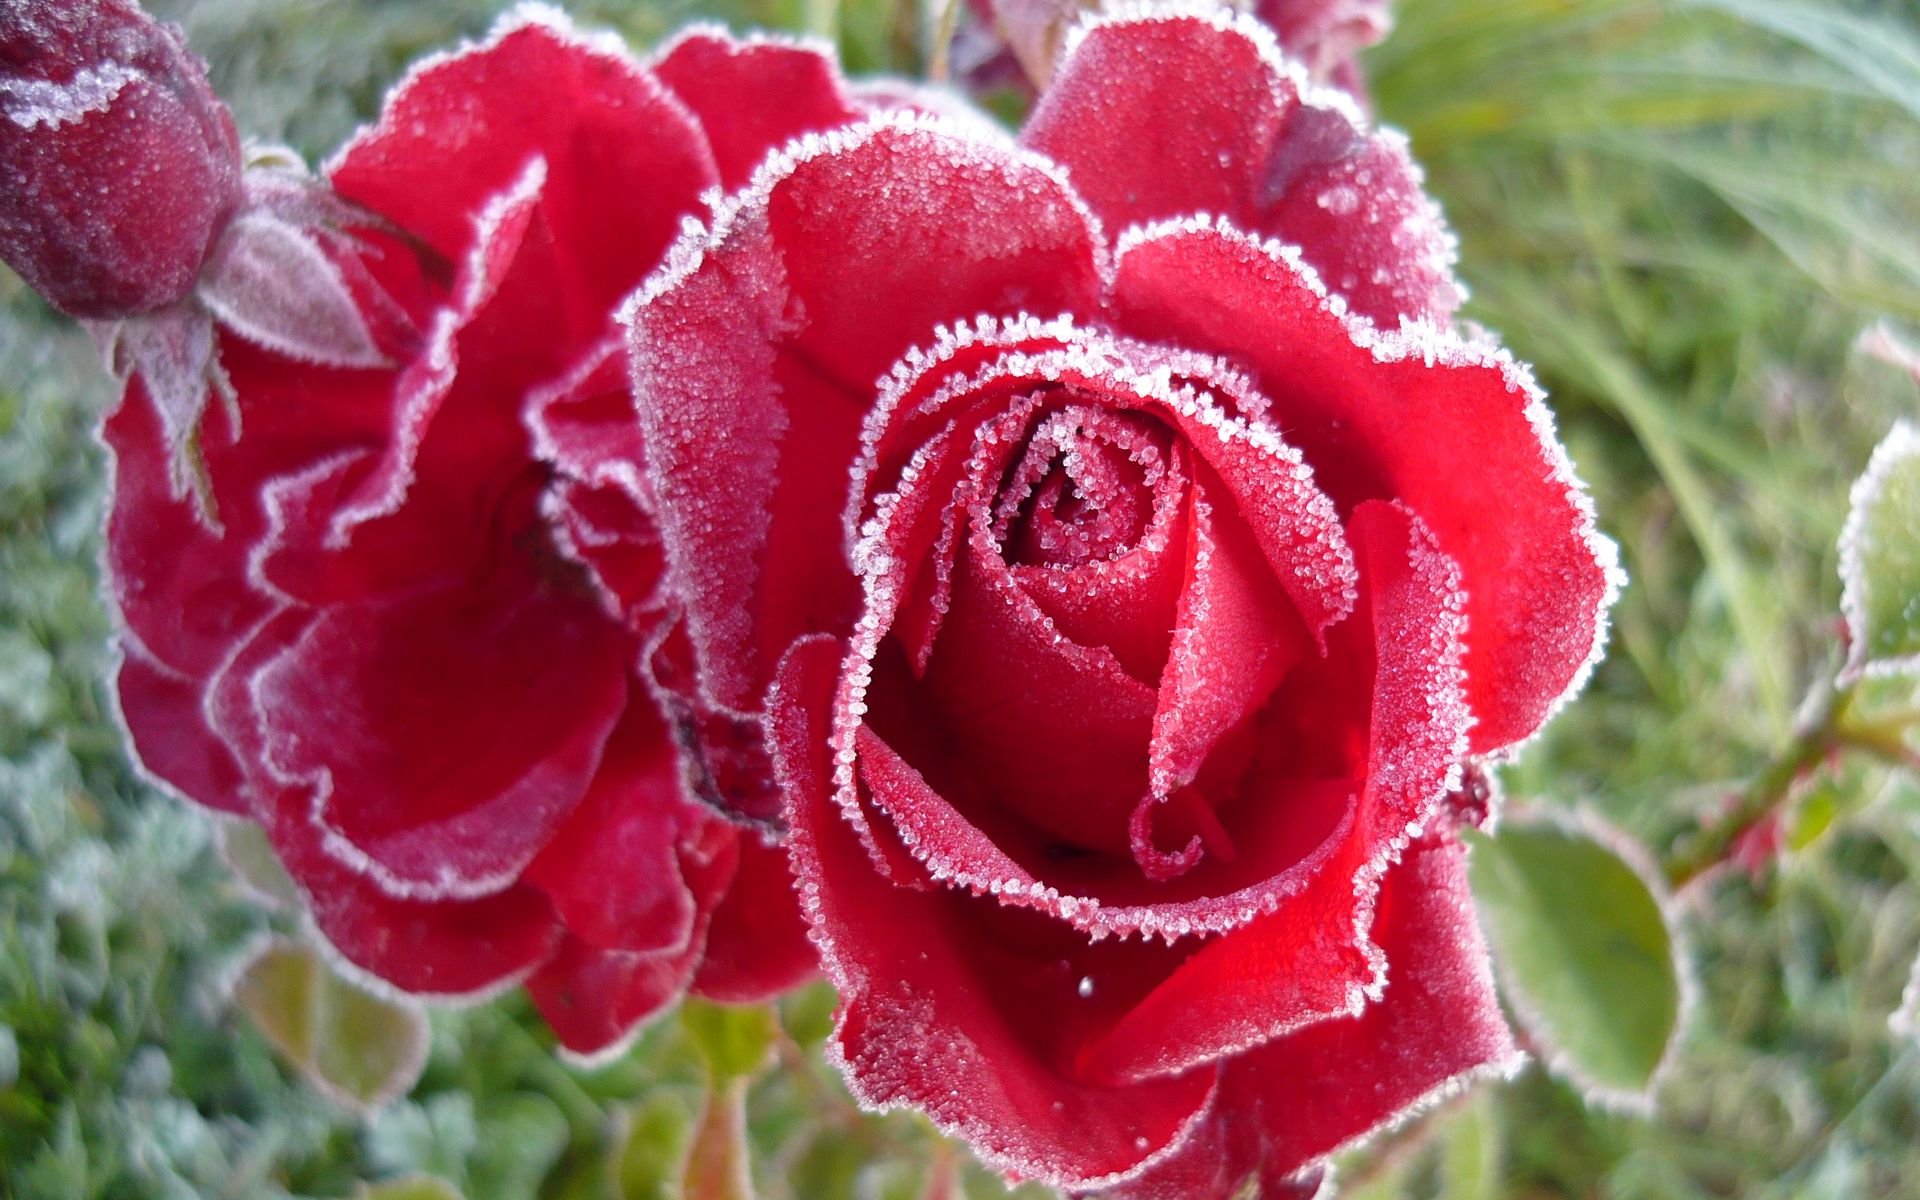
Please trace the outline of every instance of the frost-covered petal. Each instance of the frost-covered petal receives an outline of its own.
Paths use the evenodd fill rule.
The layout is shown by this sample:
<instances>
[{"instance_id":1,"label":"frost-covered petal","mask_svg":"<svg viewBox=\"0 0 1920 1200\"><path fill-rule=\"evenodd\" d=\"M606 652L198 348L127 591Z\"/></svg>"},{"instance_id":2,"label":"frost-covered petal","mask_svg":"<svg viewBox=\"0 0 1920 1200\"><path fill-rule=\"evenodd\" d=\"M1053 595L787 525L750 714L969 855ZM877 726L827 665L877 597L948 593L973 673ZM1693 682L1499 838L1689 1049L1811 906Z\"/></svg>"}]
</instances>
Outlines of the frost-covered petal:
<instances>
[{"instance_id":1,"label":"frost-covered petal","mask_svg":"<svg viewBox=\"0 0 1920 1200\"><path fill-rule=\"evenodd\" d=\"M145 770L189 798L212 809L240 816L252 815L242 769L226 746L208 727L201 711L204 695L204 681L169 668L152 657L137 641L123 639L120 645L121 657L114 679L117 700L133 750Z\"/></svg>"},{"instance_id":2,"label":"frost-covered petal","mask_svg":"<svg viewBox=\"0 0 1920 1200\"><path fill-rule=\"evenodd\" d=\"M337 192L423 240L448 263L461 262L475 238L470 218L520 177L532 160L543 161L548 179L547 216L558 243L565 248L571 286L565 295L605 312L656 263L684 216L697 210L701 192L719 182L705 137L685 107L614 38L583 36L550 7L527 5L506 14L485 42L417 65L388 97L378 122L355 137L327 168Z\"/></svg>"},{"instance_id":3,"label":"frost-covered petal","mask_svg":"<svg viewBox=\"0 0 1920 1200\"><path fill-rule=\"evenodd\" d=\"M1427 821L1457 778L1469 718L1460 694L1461 625L1456 573L1416 522L1392 506L1369 502L1355 515L1349 533L1363 566L1362 605L1349 624L1338 627L1328 660L1341 672L1359 672L1371 661L1366 773L1341 820L1276 907L1239 929L1206 942L1083 1055L1083 1066L1095 1076L1129 1078L1188 1068L1353 1009L1376 987L1377 954L1369 935L1378 880L1412 831Z\"/></svg>"},{"instance_id":4,"label":"frost-covered petal","mask_svg":"<svg viewBox=\"0 0 1920 1200\"><path fill-rule=\"evenodd\" d=\"M594 778L575 807L523 873L522 879L542 890L571 936L599 948L658 953L682 951L693 934L697 902L679 873L681 843L709 817L682 794L678 754L662 718L644 696L635 696L607 741Z\"/></svg>"},{"instance_id":5,"label":"frost-covered petal","mask_svg":"<svg viewBox=\"0 0 1920 1200\"><path fill-rule=\"evenodd\" d=\"M1261 1195L1290 1195L1283 1182L1330 1155L1457 1092L1478 1078L1509 1075L1524 1061L1501 1012L1466 882L1463 848L1451 839L1430 838L1410 846L1405 861L1386 876L1377 914L1377 931L1388 969L1386 992L1357 1015L1324 1022L1240 1055L1225 1064L1217 1113L1181 1153L1124 1187L1102 1195L1104 1200L1140 1200L1178 1194L1184 1200L1229 1200L1250 1176L1261 1180Z\"/></svg>"},{"instance_id":6,"label":"frost-covered petal","mask_svg":"<svg viewBox=\"0 0 1920 1200\"><path fill-rule=\"evenodd\" d=\"M692 26L660 51L652 69L695 115L707 136L724 187L730 190L745 184L763 158L795 137L851 123L863 113L846 90L827 47L762 35L738 40L717 27Z\"/></svg>"},{"instance_id":7,"label":"frost-covered petal","mask_svg":"<svg viewBox=\"0 0 1920 1200\"><path fill-rule=\"evenodd\" d=\"M261 671L251 685L274 773L319 788L314 817L329 831L328 849L399 896L481 895L507 887L585 795L628 694L623 640L591 600L544 588L539 578L510 575L489 589L446 588L391 602L324 609L298 641Z\"/></svg>"},{"instance_id":8,"label":"frost-covered petal","mask_svg":"<svg viewBox=\"0 0 1920 1200\"><path fill-rule=\"evenodd\" d=\"M704 955L691 986L696 995L727 1003L756 1003L786 990L818 974L819 961L801 914L789 857L784 847L768 845L750 833L741 833L738 842L738 866L724 896L712 913Z\"/></svg>"},{"instance_id":9,"label":"frost-covered petal","mask_svg":"<svg viewBox=\"0 0 1920 1200\"><path fill-rule=\"evenodd\" d=\"M563 938L555 956L526 981L529 995L570 1056L592 1063L604 1062L624 1049L642 1026L683 995L706 945L709 916L736 869L738 840L716 822L681 848L681 875L699 913L684 946L652 953L603 949L570 936Z\"/></svg>"},{"instance_id":10,"label":"frost-covered petal","mask_svg":"<svg viewBox=\"0 0 1920 1200\"><path fill-rule=\"evenodd\" d=\"M1077 34L1060 68L1022 133L1022 142L1059 161L1109 229L1199 213L1223 215L1239 226L1299 247L1303 256L1355 310L1391 328L1403 316L1445 321L1462 298L1452 279L1453 242L1399 134L1369 131L1348 96L1310 86L1298 66L1285 62L1267 28L1224 7L1196 10L1177 7L1096 20Z\"/></svg>"},{"instance_id":11,"label":"frost-covered petal","mask_svg":"<svg viewBox=\"0 0 1920 1200\"><path fill-rule=\"evenodd\" d=\"M1594 532L1591 506L1553 432L1551 416L1528 373L1503 353L1424 326L1384 335L1349 319L1284 249L1216 224L1186 221L1144 230L1122 247L1116 287L1119 318L1129 332L1228 355L1253 370L1274 400L1273 418L1311 465L1317 482L1345 512L1367 499L1398 499L1419 515L1463 573L1471 625L1468 666L1476 751L1503 747L1529 736L1577 681L1599 648L1603 616L1617 580L1612 545Z\"/></svg>"},{"instance_id":12,"label":"frost-covered petal","mask_svg":"<svg viewBox=\"0 0 1920 1200\"><path fill-rule=\"evenodd\" d=\"M640 953L603 949L569 936L563 939L555 955L525 982L529 996L568 1054L597 1063L619 1053L641 1026L680 998L699 955L699 937L678 952Z\"/></svg>"},{"instance_id":13,"label":"frost-covered petal","mask_svg":"<svg viewBox=\"0 0 1920 1200\"><path fill-rule=\"evenodd\" d=\"M1192 782L1219 741L1251 718L1298 658L1312 650L1312 642L1236 512L1215 507L1228 498L1196 485L1188 572L1175 620L1173 641L1158 692L1149 757L1153 795L1161 801Z\"/></svg>"},{"instance_id":14,"label":"frost-covered petal","mask_svg":"<svg viewBox=\"0 0 1920 1200\"><path fill-rule=\"evenodd\" d=\"M553 954L561 932L549 905L536 890L519 885L475 900L411 900L394 898L327 852L310 816L311 798L298 788L285 790L272 805L265 825L278 857L305 896L310 917L321 935L350 963L388 985L415 996L453 1000L485 995L516 982Z\"/></svg>"},{"instance_id":15,"label":"frost-covered petal","mask_svg":"<svg viewBox=\"0 0 1920 1200\"><path fill-rule=\"evenodd\" d=\"M861 422L881 374L934 326L984 312L1090 309L1098 305L1102 248L1087 215L1044 163L922 117L895 113L846 130L804 139L762 166L752 186L721 209L710 230L693 231L629 310L636 386L663 530L707 696L736 711L755 708L777 658L794 638L813 629L845 629L854 611L854 583L841 549L840 523Z\"/></svg>"},{"instance_id":16,"label":"frost-covered petal","mask_svg":"<svg viewBox=\"0 0 1920 1200\"><path fill-rule=\"evenodd\" d=\"M996 1004L995 968L1021 970L1019 957L996 953L997 938L973 924L975 910L992 902L960 895L896 888L880 875L830 799L829 720L839 653L829 639L810 639L788 656L776 689L771 728L783 779L789 791L796 875L825 967L843 996L833 1046L855 1094L867 1105L884 1108L910 1104L927 1112L942 1130L965 1138L994 1165L1056 1186L1081 1187L1123 1178L1173 1150L1207 1109L1215 1084L1211 1067L1156 1082L1117 1088L1084 1084L1051 1059L1048 1039L1033 1019L1045 1011L1031 1003ZM1059 996L1072 998L1071 978Z\"/></svg>"}]
</instances>

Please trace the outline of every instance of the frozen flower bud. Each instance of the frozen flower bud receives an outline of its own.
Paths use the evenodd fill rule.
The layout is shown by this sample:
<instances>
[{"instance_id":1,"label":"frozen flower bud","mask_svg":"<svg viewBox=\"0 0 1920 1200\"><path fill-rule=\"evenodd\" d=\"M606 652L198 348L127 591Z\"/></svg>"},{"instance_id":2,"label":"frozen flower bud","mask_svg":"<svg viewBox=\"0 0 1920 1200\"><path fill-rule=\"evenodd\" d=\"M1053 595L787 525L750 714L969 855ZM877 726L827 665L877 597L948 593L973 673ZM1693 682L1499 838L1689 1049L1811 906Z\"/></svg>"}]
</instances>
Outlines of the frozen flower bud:
<instances>
[{"instance_id":1,"label":"frozen flower bud","mask_svg":"<svg viewBox=\"0 0 1920 1200\"><path fill-rule=\"evenodd\" d=\"M241 200L241 161L236 127L177 28L155 21L130 0L11 0L0 8L0 256L52 304L77 318L112 319L163 308L189 294L209 252Z\"/></svg>"}]
</instances>

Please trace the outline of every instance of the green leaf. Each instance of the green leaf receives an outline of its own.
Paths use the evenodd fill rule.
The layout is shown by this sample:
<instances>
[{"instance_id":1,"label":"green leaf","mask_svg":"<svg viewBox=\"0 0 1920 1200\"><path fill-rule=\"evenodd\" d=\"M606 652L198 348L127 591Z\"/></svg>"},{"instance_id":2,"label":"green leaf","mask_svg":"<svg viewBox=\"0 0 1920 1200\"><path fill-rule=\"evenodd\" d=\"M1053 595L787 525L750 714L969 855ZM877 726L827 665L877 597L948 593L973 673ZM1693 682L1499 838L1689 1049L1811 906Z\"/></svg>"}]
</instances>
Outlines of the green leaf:
<instances>
[{"instance_id":1,"label":"green leaf","mask_svg":"<svg viewBox=\"0 0 1920 1200\"><path fill-rule=\"evenodd\" d=\"M824 1041L832 1032L834 1014L838 1001L837 993L830 983L818 981L788 995L782 1002L782 1020L788 1035L800 1046L810 1049Z\"/></svg>"},{"instance_id":2,"label":"green leaf","mask_svg":"<svg viewBox=\"0 0 1920 1200\"><path fill-rule=\"evenodd\" d=\"M299 911L303 902L297 887L284 868L263 829L250 821L228 821L217 825L217 842L221 856L247 891L269 908L284 911Z\"/></svg>"},{"instance_id":3,"label":"green leaf","mask_svg":"<svg viewBox=\"0 0 1920 1200\"><path fill-rule=\"evenodd\" d=\"M1498 1200L1503 1193L1501 1182L1502 1139L1498 1113L1489 1089L1477 1089L1449 1114L1443 1127L1439 1167L1442 1200Z\"/></svg>"},{"instance_id":4,"label":"green leaf","mask_svg":"<svg viewBox=\"0 0 1920 1200\"><path fill-rule=\"evenodd\" d=\"M685 1104L672 1093L659 1092L620 1115L611 1147L609 1175L616 1200L673 1200L677 1195L678 1178L692 1116Z\"/></svg>"},{"instance_id":5,"label":"green leaf","mask_svg":"<svg viewBox=\"0 0 1920 1200\"><path fill-rule=\"evenodd\" d=\"M719 1004L690 997L682 1006L682 1023L717 1081L753 1075L766 1066L779 1025L773 1009L768 1006L748 1006Z\"/></svg>"},{"instance_id":6,"label":"green leaf","mask_svg":"<svg viewBox=\"0 0 1920 1200\"><path fill-rule=\"evenodd\" d=\"M540 1185L568 1145L570 1131L565 1117L551 1098L521 1091L487 1101L478 1113L479 1140L468 1162L466 1177L473 1200L509 1200L536 1195Z\"/></svg>"},{"instance_id":7,"label":"green leaf","mask_svg":"<svg viewBox=\"0 0 1920 1200\"><path fill-rule=\"evenodd\" d=\"M1842 603L1852 644L1848 670L1854 676L1920 670L1920 428L1902 420L1882 441L1852 489L1850 512L1840 540Z\"/></svg>"},{"instance_id":8,"label":"green leaf","mask_svg":"<svg viewBox=\"0 0 1920 1200\"><path fill-rule=\"evenodd\" d=\"M1510 1002L1545 1051L1549 1067L1583 1088L1591 1100L1622 1107L1643 1108L1681 1020L1682 986L1673 933L1649 881L1620 854L1584 832L1554 824L1526 826L1508 822L1492 837L1470 832L1469 881Z\"/></svg>"},{"instance_id":9,"label":"green leaf","mask_svg":"<svg viewBox=\"0 0 1920 1200\"><path fill-rule=\"evenodd\" d=\"M443 1179L428 1175L413 1175L375 1184L363 1184L356 1200L465 1200L458 1188Z\"/></svg>"},{"instance_id":10,"label":"green leaf","mask_svg":"<svg viewBox=\"0 0 1920 1200\"><path fill-rule=\"evenodd\" d=\"M287 1061L322 1094L360 1113L374 1111L412 1088L424 1067L429 1033L425 1015L417 1009L382 998L339 976L314 948L282 937L269 940L245 965L234 983L233 998Z\"/></svg>"}]
</instances>

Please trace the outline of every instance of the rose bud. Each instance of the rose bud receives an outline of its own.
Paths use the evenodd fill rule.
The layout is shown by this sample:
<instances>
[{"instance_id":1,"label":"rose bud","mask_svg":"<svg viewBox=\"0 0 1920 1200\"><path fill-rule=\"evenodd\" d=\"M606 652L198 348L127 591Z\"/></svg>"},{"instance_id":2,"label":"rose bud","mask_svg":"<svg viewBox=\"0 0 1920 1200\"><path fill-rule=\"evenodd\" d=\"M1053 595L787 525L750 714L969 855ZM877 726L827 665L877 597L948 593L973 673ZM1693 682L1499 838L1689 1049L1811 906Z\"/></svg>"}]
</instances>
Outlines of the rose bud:
<instances>
[{"instance_id":1,"label":"rose bud","mask_svg":"<svg viewBox=\"0 0 1920 1200\"><path fill-rule=\"evenodd\" d=\"M570 1053L604 1056L687 989L721 1001L763 999L814 971L782 845L728 821L703 802L707 770L643 666L680 600L661 586L662 560L615 307L662 259L707 192L745 179L757 160L795 135L852 123L863 110L813 50L695 30L641 64L614 39L581 37L553 10L532 5L507 17L488 40L418 67L326 169L327 196L299 184L259 189L247 221L270 215L292 228L334 227L329 210L348 204L371 219L319 241L383 361L323 359L291 340L292 322L261 334L259 302L217 330L233 405L209 405L197 445L218 528L170 488L170 440L142 373L104 429L117 463L105 561L124 626L116 690L134 747L148 772L207 807L260 825L307 900L315 929L359 973L414 997L470 997L523 983ZM216 271L237 297L308 253L265 224Z\"/></svg>"},{"instance_id":2,"label":"rose bud","mask_svg":"<svg viewBox=\"0 0 1920 1200\"><path fill-rule=\"evenodd\" d=\"M1084 14L1100 6L1092 0L966 0L967 20L962 24L953 53L962 75L979 88L1003 86L1023 73L1035 88L1044 89L1051 79L1067 33ZM1390 0L1260 0L1234 5L1249 11L1272 29L1286 55L1303 65L1312 81L1336 84L1359 98L1365 92L1356 57L1359 51L1378 42L1391 27Z\"/></svg>"},{"instance_id":3,"label":"rose bud","mask_svg":"<svg viewBox=\"0 0 1920 1200\"><path fill-rule=\"evenodd\" d=\"M1317 89L1255 20L1198 5L1092 18L1075 32L1018 142L948 117L885 114L790 145L684 237L628 308L636 398L671 589L681 597L670 684L714 732L701 743L722 799L786 823L811 933L842 1000L830 1053L863 1104L918 1109L1004 1172L1080 1195L1197 1200L1310 1193L1329 1155L1482 1076L1512 1071L1521 1057L1496 996L1457 833L1493 804L1479 765L1531 739L1598 658L1618 570L1529 372L1494 344L1453 332L1452 243L1399 137L1368 129L1348 94Z\"/></svg>"},{"instance_id":4,"label":"rose bud","mask_svg":"<svg viewBox=\"0 0 1920 1200\"><path fill-rule=\"evenodd\" d=\"M76 318L107 319L152 312L188 295L206 259L241 200L240 144L231 115L210 89L201 62L188 51L179 28L152 20L133 0L26 0L0 9L0 256L53 305Z\"/></svg>"}]
</instances>

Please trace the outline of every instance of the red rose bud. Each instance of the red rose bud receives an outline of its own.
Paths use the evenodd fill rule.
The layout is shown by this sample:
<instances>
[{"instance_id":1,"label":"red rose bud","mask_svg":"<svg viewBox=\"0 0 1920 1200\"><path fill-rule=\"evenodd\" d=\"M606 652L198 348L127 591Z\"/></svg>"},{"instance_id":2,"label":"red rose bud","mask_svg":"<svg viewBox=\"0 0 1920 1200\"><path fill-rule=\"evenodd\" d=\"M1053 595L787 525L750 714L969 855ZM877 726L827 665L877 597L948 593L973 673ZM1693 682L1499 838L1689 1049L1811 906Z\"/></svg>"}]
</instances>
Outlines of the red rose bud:
<instances>
[{"instance_id":1,"label":"red rose bud","mask_svg":"<svg viewBox=\"0 0 1920 1200\"><path fill-rule=\"evenodd\" d=\"M27 0L0 11L0 256L52 304L75 317L109 319L152 311L179 300L190 291L210 249L240 201L239 140L231 116L210 89L202 65L187 49L178 27L157 23L130 0Z\"/></svg>"}]
</instances>

